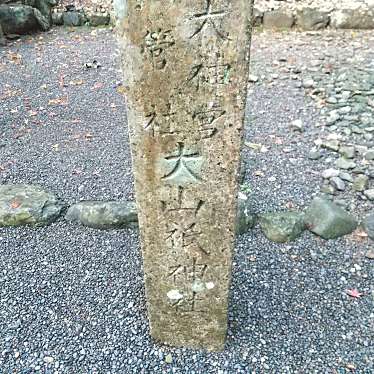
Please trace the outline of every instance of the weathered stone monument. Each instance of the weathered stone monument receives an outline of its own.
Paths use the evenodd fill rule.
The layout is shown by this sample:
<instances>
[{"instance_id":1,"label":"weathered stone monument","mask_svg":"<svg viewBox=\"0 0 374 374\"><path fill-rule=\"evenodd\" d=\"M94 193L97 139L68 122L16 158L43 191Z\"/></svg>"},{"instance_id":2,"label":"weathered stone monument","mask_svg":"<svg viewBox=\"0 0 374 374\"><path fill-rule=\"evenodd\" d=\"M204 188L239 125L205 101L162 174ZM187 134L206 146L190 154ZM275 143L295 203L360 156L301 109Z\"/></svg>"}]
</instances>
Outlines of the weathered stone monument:
<instances>
[{"instance_id":1,"label":"weathered stone monument","mask_svg":"<svg viewBox=\"0 0 374 374\"><path fill-rule=\"evenodd\" d=\"M119 30L128 107L128 119L132 150L144 264L146 293L152 337L172 345L205 348L211 350L223 350L227 327L228 292L230 284L232 251L234 238L239 165L247 87L251 30L252 2L248 0L123 0L116 3L119 17Z\"/></svg>"}]
</instances>

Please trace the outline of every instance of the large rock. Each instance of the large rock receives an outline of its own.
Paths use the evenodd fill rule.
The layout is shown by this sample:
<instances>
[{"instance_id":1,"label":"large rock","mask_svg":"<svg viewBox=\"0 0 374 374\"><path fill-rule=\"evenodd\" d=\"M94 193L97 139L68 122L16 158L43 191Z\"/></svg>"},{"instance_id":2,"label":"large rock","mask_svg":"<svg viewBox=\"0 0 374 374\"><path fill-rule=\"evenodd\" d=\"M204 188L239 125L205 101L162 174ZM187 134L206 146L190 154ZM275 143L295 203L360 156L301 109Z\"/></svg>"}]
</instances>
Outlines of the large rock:
<instances>
[{"instance_id":1,"label":"large rock","mask_svg":"<svg viewBox=\"0 0 374 374\"><path fill-rule=\"evenodd\" d=\"M367 10L349 9L342 9L332 12L331 17L331 23L332 27L339 29L374 29L374 7L372 7Z\"/></svg>"},{"instance_id":2,"label":"large rock","mask_svg":"<svg viewBox=\"0 0 374 374\"><path fill-rule=\"evenodd\" d=\"M280 213L269 213L260 215L259 219L259 223L262 230L265 236L270 240L276 242L282 243L295 240L305 230L304 217L302 213L296 212L282 212Z\"/></svg>"},{"instance_id":3,"label":"large rock","mask_svg":"<svg viewBox=\"0 0 374 374\"><path fill-rule=\"evenodd\" d=\"M63 207L63 206L56 196L48 192L37 186L27 185L0 185L0 226L18 226L30 224L32 225L41 226L46 225L56 220L59 216Z\"/></svg>"},{"instance_id":4,"label":"large rock","mask_svg":"<svg viewBox=\"0 0 374 374\"><path fill-rule=\"evenodd\" d=\"M369 214L365 219L363 223L363 225L369 237L374 240L374 214Z\"/></svg>"},{"instance_id":5,"label":"large rock","mask_svg":"<svg viewBox=\"0 0 374 374\"><path fill-rule=\"evenodd\" d=\"M90 14L88 17L88 19L90 26L96 27L99 26L103 26L108 25L110 21L110 17L108 13L93 13L95 14Z\"/></svg>"},{"instance_id":6,"label":"large rock","mask_svg":"<svg viewBox=\"0 0 374 374\"><path fill-rule=\"evenodd\" d=\"M353 216L334 203L318 196L312 202L310 207L306 210L305 217L305 223L307 228L312 232L325 239L333 239L352 233L357 227L357 222Z\"/></svg>"},{"instance_id":7,"label":"large rock","mask_svg":"<svg viewBox=\"0 0 374 374\"><path fill-rule=\"evenodd\" d=\"M35 31L40 30L47 31L50 27L50 23L48 19L42 15L42 13L37 9L27 5L0 5L0 22L2 25L3 30L5 34L26 34L31 33Z\"/></svg>"},{"instance_id":8,"label":"large rock","mask_svg":"<svg viewBox=\"0 0 374 374\"><path fill-rule=\"evenodd\" d=\"M374 201L374 189L369 189L365 191L364 194L370 201Z\"/></svg>"},{"instance_id":9,"label":"large rock","mask_svg":"<svg viewBox=\"0 0 374 374\"><path fill-rule=\"evenodd\" d=\"M329 12L323 11L313 8L302 8L297 13L297 25L305 30L319 30L327 27L330 20Z\"/></svg>"},{"instance_id":10,"label":"large rock","mask_svg":"<svg viewBox=\"0 0 374 374\"><path fill-rule=\"evenodd\" d=\"M35 2L33 6L38 9L45 18L49 20L50 26L52 23L52 8L57 5L58 1L56 0L32 0L35 1Z\"/></svg>"},{"instance_id":11,"label":"large rock","mask_svg":"<svg viewBox=\"0 0 374 374\"><path fill-rule=\"evenodd\" d=\"M246 195L241 193L239 194L237 214L236 229L236 233L239 235L243 234L247 232L254 227L255 223L255 217L252 213L251 215L248 204L248 199Z\"/></svg>"},{"instance_id":12,"label":"large rock","mask_svg":"<svg viewBox=\"0 0 374 374\"><path fill-rule=\"evenodd\" d=\"M39 10L41 14L42 14L49 24L50 27L52 24L52 8L57 5L57 1L55 0L24 0L25 5L28 5Z\"/></svg>"},{"instance_id":13,"label":"large rock","mask_svg":"<svg viewBox=\"0 0 374 374\"><path fill-rule=\"evenodd\" d=\"M59 12L56 12L52 13L52 24L55 25L59 26L63 25L63 13Z\"/></svg>"},{"instance_id":14,"label":"large rock","mask_svg":"<svg viewBox=\"0 0 374 374\"><path fill-rule=\"evenodd\" d=\"M276 10L270 11L265 13L263 17L263 24L264 28L277 29L286 29L290 28L294 25L295 19L294 21L294 16L289 12L282 10L278 9L280 10Z\"/></svg>"},{"instance_id":15,"label":"large rock","mask_svg":"<svg viewBox=\"0 0 374 374\"><path fill-rule=\"evenodd\" d=\"M136 204L132 202L113 202L88 201L84 202L78 203L69 208L66 215L66 220L74 222L79 222L85 226L93 228L102 229L136 227L138 219L137 214Z\"/></svg>"},{"instance_id":16,"label":"large rock","mask_svg":"<svg viewBox=\"0 0 374 374\"><path fill-rule=\"evenodd\" d=\"M71 11L63 13L63 24L66 26L80 26L84 24L84 18L83 14L77 11Z\"/></svg>"},{"instance_id":17,"label":"large rock","mask_svg":"<svg viewBox=\"0 0 374 374\"><path fill-rule=\"evenodd\" d=\"M255 6L253 12L253 26L261 26L263 22L263 20L264 12L260 9Z\"/></svg>"}]
</instances>

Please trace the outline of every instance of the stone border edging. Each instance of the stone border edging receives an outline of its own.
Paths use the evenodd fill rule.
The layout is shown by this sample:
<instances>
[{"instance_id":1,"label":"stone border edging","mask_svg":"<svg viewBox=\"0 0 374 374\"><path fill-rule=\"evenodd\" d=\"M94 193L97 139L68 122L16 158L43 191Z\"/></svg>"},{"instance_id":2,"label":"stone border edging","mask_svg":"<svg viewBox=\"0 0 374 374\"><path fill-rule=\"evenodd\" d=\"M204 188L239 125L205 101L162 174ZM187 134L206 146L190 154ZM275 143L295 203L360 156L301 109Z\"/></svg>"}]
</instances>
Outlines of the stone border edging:
<instances>
[{"instance_id":1,"label":"stone border edging","mask_svg":"<svg viewBox=\"0 0 374 374\"><path fill-rule=\"evenodd\" d=\"M369 30L374 29L374 6L364 7L357 7L352 9L343 7L339 9L335 8L326 9L308 5L304 5L294 9L287 6L281 6L275 9L269 9L263 10L255 5L254 12L254 26L261 26L267 29L288 29L295 28L307 31L313 31L325 29L329 27L336 29L358 29ZM115 9L111 11L93 12L83 9L78 10L72 9L63 12L59 9L52 13L53 22L55 25L76 26L88 25L95 26L116 25L116 20Z\"/></svg>"},{"instance_id":2,"label":"stone border edging","mask_svg":"<svg viewBox=\"0 0 374 374\"><path fill-rule=\"evenodd\" d=\"M30 185L0 185L0 227L12 227L28 225L37 226L45 226L54 222L59 218L63 216L65 220L73 224L77 224L96 229L110 229L135 228L139 225L135 202L121 201L85 201L66 206L54 195L38 186ZM280 212L260 214L256 215L250 212L248 204L248 197L240 192L238 202L237 225L236 230L238 235L246 233L258 224L261 230L268 239L275 242L283 243L295 240L306 230L311 232L324 239L335 239L351 233L360 225L352 215L336 204L324 197L316 197L304 212ZM361 226L367 233L370 238L374 240L374 213L362 220Z\"/></svg>"},{"instance_id":3,"label":"stone border edging","mask_svg":"<svg viewBox=\"0 0 374 374\"><path fill-rule=\"evenodd\" d=\"M366 8L360 8L350 9L346 8L326 10L306 5L306 6L294 10L287 7L281 7L277 9L263 11L255 7L254 14L254 24L257 26L262 26L267 29L289 29L293 27L308 31L312 31L321 30L330 27L334 29L362 29L367 30L374 29L374 6Z\"/></svg>"}]
</instances>

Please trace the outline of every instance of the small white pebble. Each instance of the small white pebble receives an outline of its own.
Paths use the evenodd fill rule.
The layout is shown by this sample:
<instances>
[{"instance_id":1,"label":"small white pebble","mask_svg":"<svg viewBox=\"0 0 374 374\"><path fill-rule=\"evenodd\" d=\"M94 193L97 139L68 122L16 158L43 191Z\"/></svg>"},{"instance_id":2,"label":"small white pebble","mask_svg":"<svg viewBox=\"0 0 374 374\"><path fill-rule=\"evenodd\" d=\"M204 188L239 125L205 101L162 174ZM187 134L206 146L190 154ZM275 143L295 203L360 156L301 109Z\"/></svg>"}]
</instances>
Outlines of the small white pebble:
<instances>
[{"instance_id":1,"label":"small white pebble","mask_svg":"<svg viewBox=\"0 0 374 374\"><path fill-rule=\"evenodd\" d=\"M44 358L44 362L48 364L50 364L54 362L54 358L50 356L45 356Z\"/></svg>"},{"instance_id":2,"label":"small white pebble","mask_svg":"<svg viewBox=\"0 0 374 374\"><path fill-rule=\"evenodd\" d=\"M209 290L214 288L215 286L213 282L207 282L206 284L206 288Z\"/></svg>"},{"instance_id":3,"label":"small white pebble","mask_svg":"<svg viewBox=\"0 0 374 374\"><path fill-rule=\"evenodd\" d=\"M167 297L172 300L179 300L183 298L183 295L178 291L180 290L172 290L167 293Z\"/></svg>"}]
</instances>

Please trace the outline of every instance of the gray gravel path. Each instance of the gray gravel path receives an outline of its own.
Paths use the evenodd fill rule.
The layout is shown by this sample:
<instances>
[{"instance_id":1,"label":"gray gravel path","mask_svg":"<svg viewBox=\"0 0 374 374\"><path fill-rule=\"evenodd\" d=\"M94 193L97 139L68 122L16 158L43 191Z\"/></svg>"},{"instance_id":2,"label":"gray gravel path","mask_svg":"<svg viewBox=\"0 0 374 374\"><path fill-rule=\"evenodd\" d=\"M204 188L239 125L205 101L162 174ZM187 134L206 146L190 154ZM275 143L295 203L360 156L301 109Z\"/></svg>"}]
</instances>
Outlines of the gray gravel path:
<instances>
[{"instance_id":1,"label":"gray gravel path","mask_svg":"<svg viewBox=\"0 0 374 374\"><path fill-rule=\"evenodd\" d=\"M131 161L125 125L126 120L122 97L118 90L121 79L112 34L98 30L99 37L92 36L89 31L63 32L54 31L37 37L16 42L11 47L0 50L0 93L2 113L0 120L0 132L2 148L0 148L0 175L1 183L12 183L17 182L36 183L50 189L69 202L82 199L133 199ZM97 64L90 68L86 68L85 63L91 64L96 60Z\"/></svg>"},{"instance_id":2,"label":"gray gravel path","mask_svg":"<svg viewBox=\"0 0 374 374\"><path fill-rule=\"evenodd\" d=\"M138 234L129 230L101 232L74 226L60 221L47 228L0 229L0 373L193 373L197 374L266 373L323 373L374 372L374 276L373 261L365 258L366 251L374 245L356 234L339 240L327 242L308 234L291 244L276 244L268 242L257 229L241 237L236 244L227 348L223 353L214 354L184 349L174 349L157 344L150 339L146 317ZM17 182L38 183L50 189L69 202L81 199L132 198L133 190L122 97L117 90L120 75L115 68L116 56L114 40L109 31L100 31L96 36L82 29L73 33L61 29L42 35L43 39L24 39L0 51L0 86L1 124L0 173L1 183ZM246 141L265 145L268 150L264 153L245 150L253 209L261 211L305 206L319 188L320 178L317 165L305 156L316 130L312 125L319 113L292 79L271 78L270 74L289 75L271 63L282 51L307 63L310 56L288 49L300 39L306 45L312 42L325 46L326 41L315 36L288 34L259 35L254 38L253 73L266 76L259 85L253 86L249 116L252 120ZM302 117L308 130L300 135L288 131L289 122ZM68 105L48 105L49 100L68 96ZM98 69L87 69L82 65L95 59L103 66ZM343 35L334 34L329 43L339 49ZM352 298L345 293L349 289L356 289L363 293L361 298ZM8 98L3 96L15 89L21 91ZM170 353L174 361L167 365L165 358ZM61 87L61 73L69 87ZM80 80L85 83L73 85L68 82ZM16 54L23 56L20 65Z\"/></svg>"}]
</instances>

